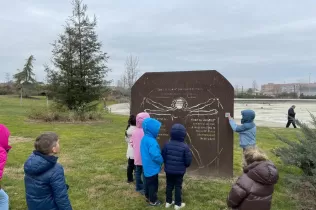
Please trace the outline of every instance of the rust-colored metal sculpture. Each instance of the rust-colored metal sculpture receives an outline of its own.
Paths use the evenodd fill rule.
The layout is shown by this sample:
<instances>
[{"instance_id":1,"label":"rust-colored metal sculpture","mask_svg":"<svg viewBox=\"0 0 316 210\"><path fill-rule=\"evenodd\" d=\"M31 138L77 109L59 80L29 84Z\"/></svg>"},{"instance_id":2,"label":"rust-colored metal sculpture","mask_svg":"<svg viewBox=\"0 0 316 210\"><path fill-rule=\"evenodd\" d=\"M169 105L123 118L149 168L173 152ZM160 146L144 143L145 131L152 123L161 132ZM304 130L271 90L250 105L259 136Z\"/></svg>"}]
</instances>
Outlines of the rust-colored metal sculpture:
<instances>
[{"instance_id":1,"label":"rust-colored metal sculpture","mask_svg":"<svg viewBox=\"0 0 316 210\"><path fill-rule=\"evenodd\" d=\"M136 114L144 111L149 113L151 117L159 120L162 124L158 140L161 147L169 140L169 134L171 126L175 123L181 123L186 127L187 131L186 143L189 145L193 156L193 162L189 169L189 173L199 175L232 177L233 173L233 132L224 113L229 113L233 117L234 103L234 89L227 79L215 70L208 70L206 71L164 72L156 72L146 73L136 82L132 88L131 113Z\"/></svg>"}]
</instances>

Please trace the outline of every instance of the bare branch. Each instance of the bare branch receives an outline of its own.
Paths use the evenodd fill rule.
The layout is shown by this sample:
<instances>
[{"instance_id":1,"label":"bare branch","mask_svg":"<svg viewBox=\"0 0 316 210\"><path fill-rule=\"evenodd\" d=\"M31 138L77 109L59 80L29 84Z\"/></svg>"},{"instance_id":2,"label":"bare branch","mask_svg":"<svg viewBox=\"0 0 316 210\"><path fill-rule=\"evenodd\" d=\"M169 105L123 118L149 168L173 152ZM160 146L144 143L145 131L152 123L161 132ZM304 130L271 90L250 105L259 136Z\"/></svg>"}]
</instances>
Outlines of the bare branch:
<instances>
[{"instance_id":1,"label":"bare branch","mask_svg":"<svg viewBox=\"0 0 316 210\"><path fill-rule=\"evenodd\" d=\"M139 73L138 64L139 64L139 60L137 56L135 56L131 55L127 57L125 64L125 71L123 77L124 83L124 87L131 89L134 84L136 81L138 77Z\"/></svg>"}]
</instances>

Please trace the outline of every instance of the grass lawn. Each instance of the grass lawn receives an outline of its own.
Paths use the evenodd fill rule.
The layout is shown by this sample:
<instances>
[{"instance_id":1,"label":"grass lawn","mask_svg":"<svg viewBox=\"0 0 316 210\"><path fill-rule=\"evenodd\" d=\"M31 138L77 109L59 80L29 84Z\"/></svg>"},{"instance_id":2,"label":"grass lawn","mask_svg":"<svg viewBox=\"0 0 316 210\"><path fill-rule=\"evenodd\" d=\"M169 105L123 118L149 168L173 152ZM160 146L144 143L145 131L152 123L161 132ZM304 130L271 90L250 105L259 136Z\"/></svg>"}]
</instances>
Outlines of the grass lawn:
<instances>
[{"instance_id":1,"label":"grass lawn","mask_svg":"<svg viewBox=\"0 0 316 210\"><path fill-rule=\"evenodd\" d=\"M146 205L144 198L134 191L134 186L126 183L126 144L124 138L124 130L126 126L127 116L106 115L106 122L82 124L52 123L37 123L27 121L26 115L30 108L46 106L45 98L33 99L23 99L22 107L18 97L8 96L0 96L0 123L6 124L11 131L11 144L13 148L9 153L9 158L5 170L2 186L10 197L10 205L13 210L26 210L23 166L24 162L33 150L33 142L36 136L45 131L56 131L60 136L61 151L59 162L64 166L67 182L70 186L69 193L74 210L121 210L152 209ZM226 198L233 180L226 180L206 178L195 178L185 177L183 188L183 199L187 205L186 209L195 210L202 209L213 210L226 209ZM280 180L276 187L273 199L273 210L287 210L296 209L297 201L290 196L290 191L284 180L284 175L291 173L299 173L298 169L284 166L270 151L283 144L274 138L273 132L277 132L290 137L295 137L294 129L289 130L273 128L258 128L257 139L258 145L268 153L270 158L274 161L280 172ZM241 173L241 150L238 146L238 138L236 134L235 138L234 165L234 175L238 177ZM162 202L165 198L165 177L160 175L159 197Z\"/></svg>"}]
</instances>

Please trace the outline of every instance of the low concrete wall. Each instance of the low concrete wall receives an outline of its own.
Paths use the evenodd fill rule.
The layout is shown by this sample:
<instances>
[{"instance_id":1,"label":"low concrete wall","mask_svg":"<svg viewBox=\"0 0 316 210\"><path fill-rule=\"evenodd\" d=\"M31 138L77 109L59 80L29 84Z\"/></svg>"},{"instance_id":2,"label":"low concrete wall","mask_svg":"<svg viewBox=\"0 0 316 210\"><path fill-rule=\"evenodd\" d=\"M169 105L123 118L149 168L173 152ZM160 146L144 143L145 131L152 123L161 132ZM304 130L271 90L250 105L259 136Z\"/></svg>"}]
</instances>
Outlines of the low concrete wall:
<instances>
[{"instance_id":1,"label":"low concrete wall","mask_svg":"<svg viewBox=\"0 0 316 210\"><path fill-rule=\"evenodd\" d=\"M274 103L272 104L279 103L294 103L292 104L301 103L315 103L316 106L316 99L255 99L257 98L252 99L240 98L236 98L234 99L235 103L256 103L265 104Z\"/></svg>"}]
</instances>

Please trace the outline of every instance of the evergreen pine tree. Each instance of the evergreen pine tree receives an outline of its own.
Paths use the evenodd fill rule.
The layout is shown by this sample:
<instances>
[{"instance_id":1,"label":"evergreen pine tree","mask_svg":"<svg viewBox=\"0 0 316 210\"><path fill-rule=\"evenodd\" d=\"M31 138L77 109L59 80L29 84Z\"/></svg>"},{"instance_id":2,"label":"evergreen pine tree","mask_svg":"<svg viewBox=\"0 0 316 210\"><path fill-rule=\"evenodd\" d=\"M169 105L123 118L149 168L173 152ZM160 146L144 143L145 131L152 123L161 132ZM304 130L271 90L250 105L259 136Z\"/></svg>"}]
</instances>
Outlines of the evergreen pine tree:
<instances>
[{"instance_id":1,"label":"evergreen pine tree","mask_svg":"<svg viewBox=\"0 0 316 210\"><path fill-rule=\"evenodd\" d=\"M18 70L20 72L13 76L15 80L16 83L20 84L21 82L32 83L36 83L35 76L35 75L33 71L33 63L35 60L34 56L32 54L27 60L22 71Z\"/></svg>"},{"instance_id":2,"label":"evergreen pine tree","mask_svg":"<svg viewBox=\"0 0 316 210\"><path fill-rule=\"evenodd\" d=\"M285 143L286 143L287 147L282 147L275 150L275 154L280 157L285 164L295 166L300 168L303 171L305 179L309 181L316 187L316 118L311 112L311 123L314 128L309 127L308 125L296 120L297 125L300 127L300 131L297 136L297 140L290 140L277 134L276 135L278 139Z\"/></svg>"},{"instance_id":3,"label":"evergreen pine tree","mask_svg":"<svg viewBox=\"0 0 316 210\"><path fill-rule=\"evenodd\" d=\"M106 64L109 57L101 50L102 44L98 41L98 37L95 30L97 23L96 16L91 21L87 15L86 16L87 5L83 4L82 0L73 0L73 12L65 27L64 33L60 35L58 39L53 45L53 56L52 60L55 67L53 70L46 68L48 78L48 82L51 88L51 93L55 100L60 103L67 106L70 110L83 111L87 110L92 102L99 99L102 93L102 89L106 83L104 79L109 69Z\"/></svg>"},{"instance_id":4,"label":"evergreen pine tree","mask_svg":"<svg viewBox=\"0 0 316 210\"><path fill-rule=\"evenodd\" d=\"M28 97L32 95L32 93L35 89L36 83L35 74L33 71L33 63L35 60L34 56L32 54L27 60L24 66L22 71L21 72L18 68L18 73L14 74L13 77L15 81L15 85L17 89L21 91L22 94L23 92L23 97Z\"/></svg>"}]
</instances>

